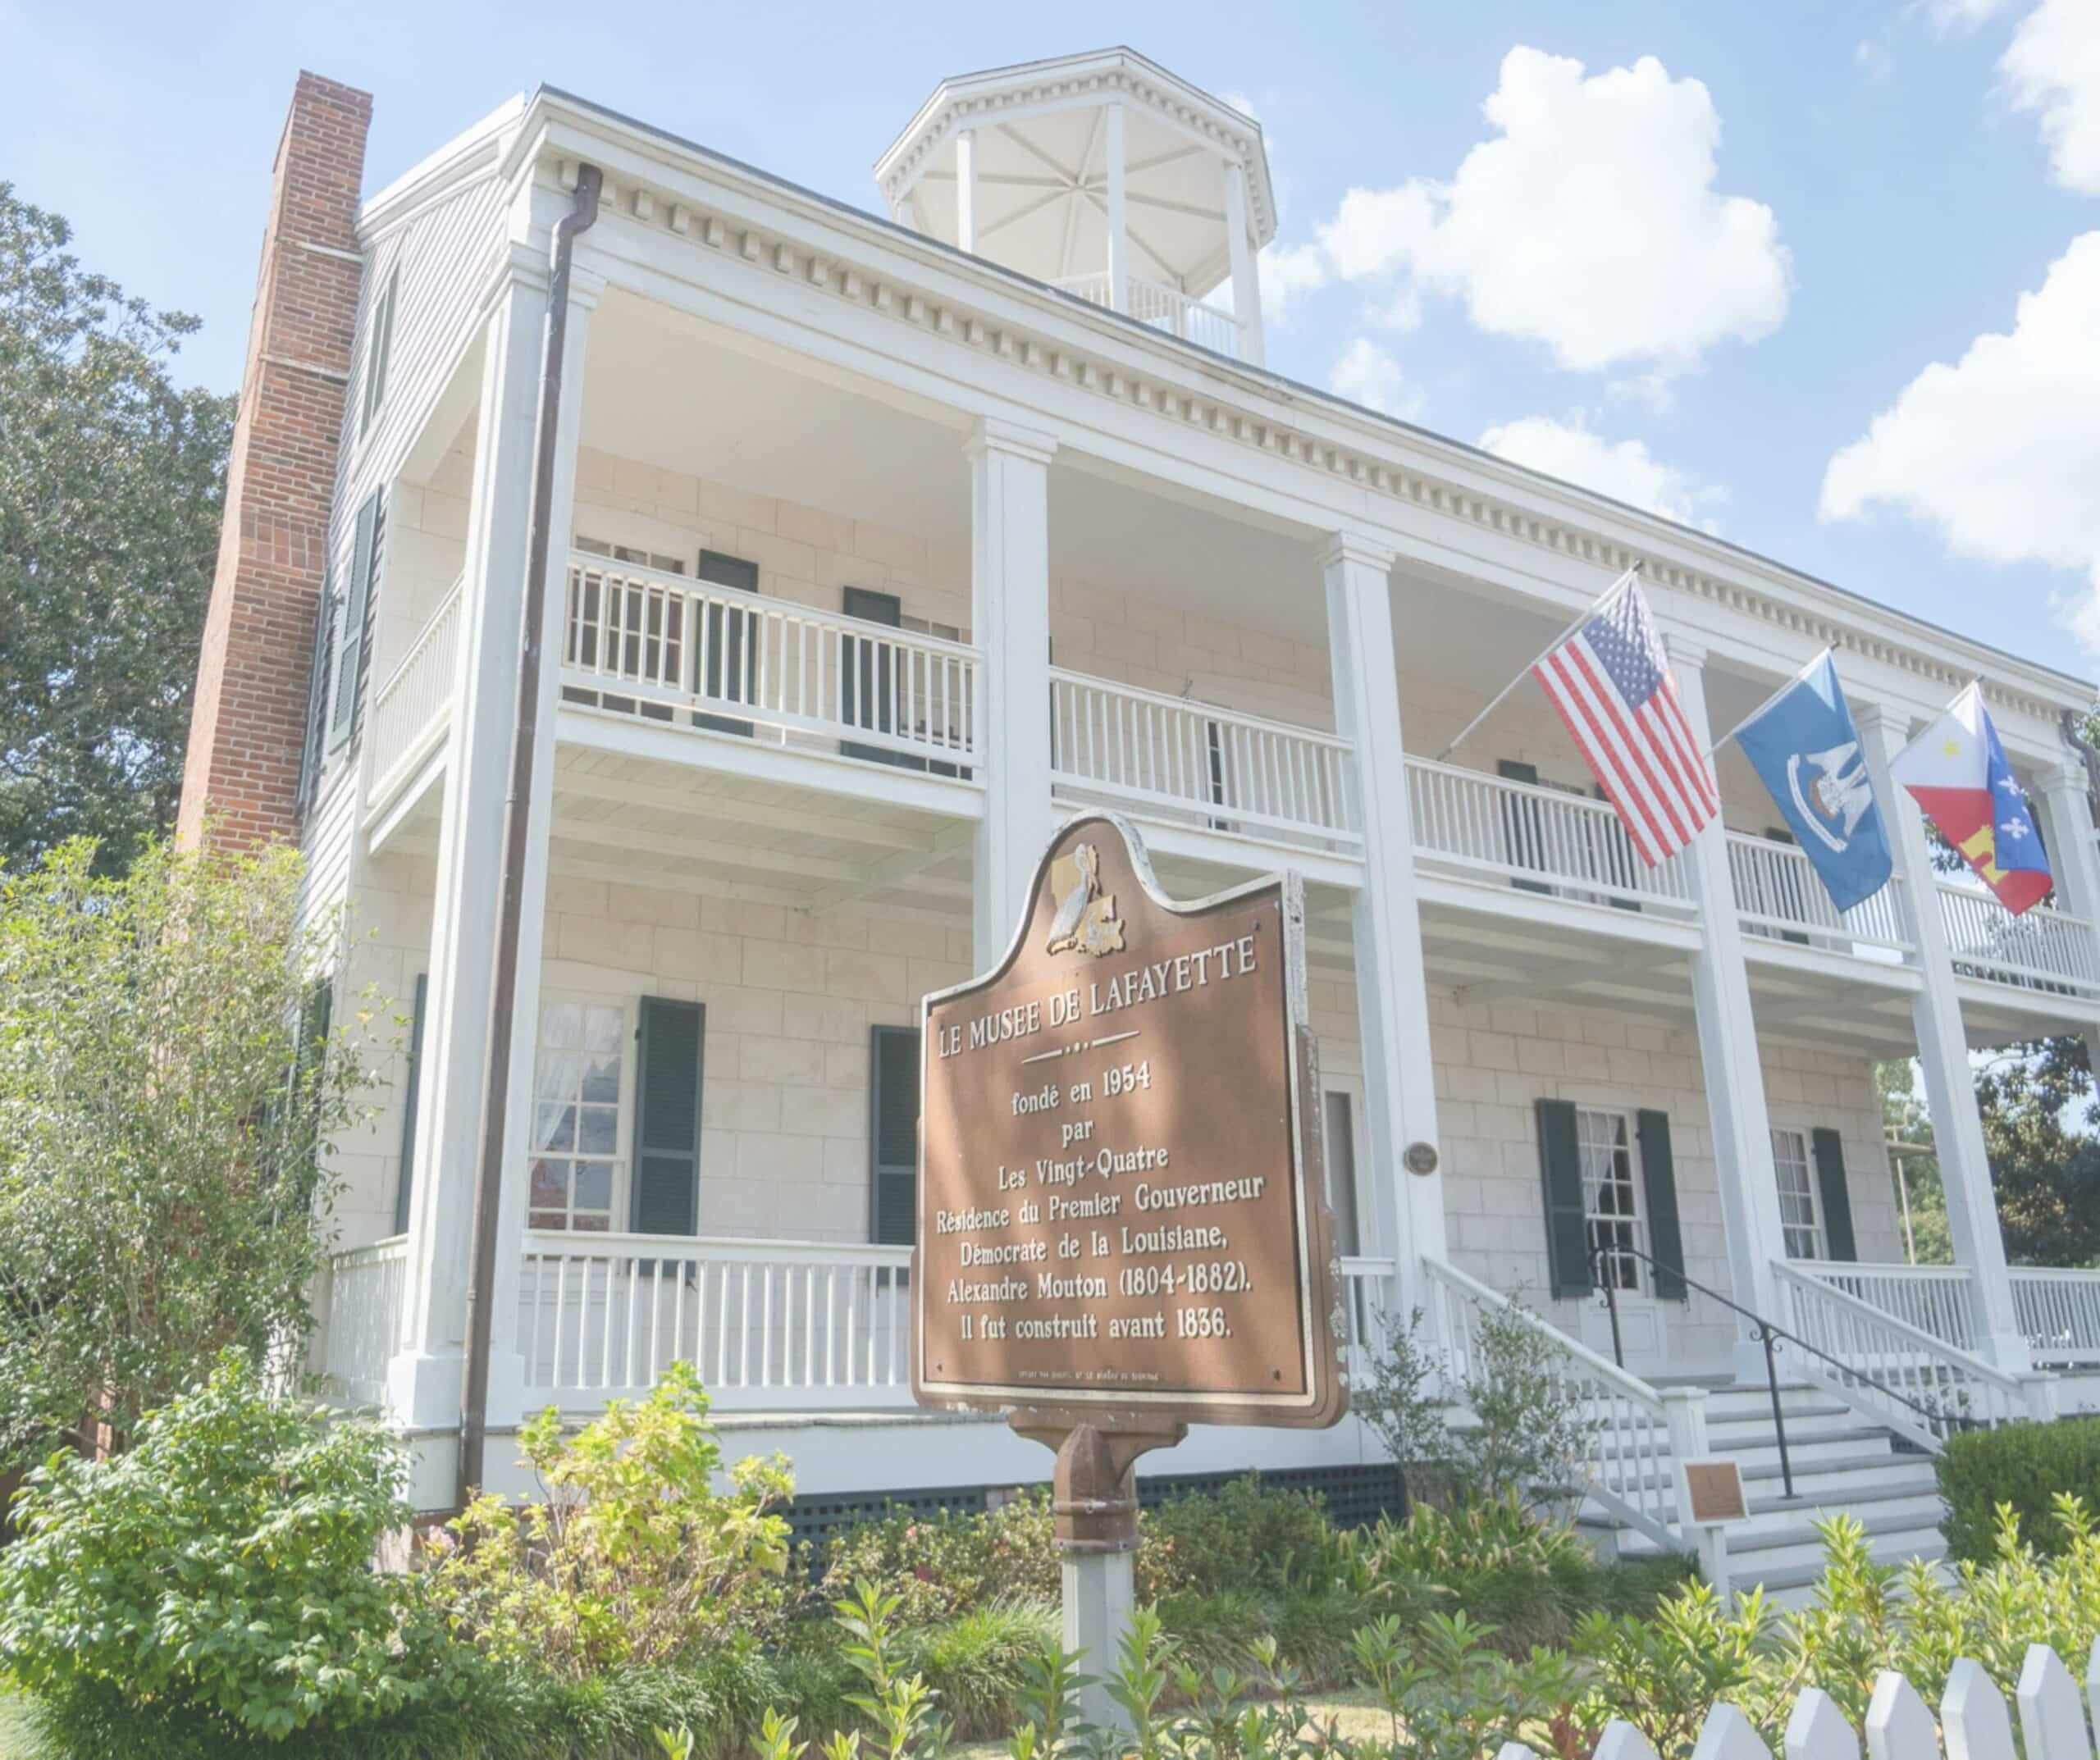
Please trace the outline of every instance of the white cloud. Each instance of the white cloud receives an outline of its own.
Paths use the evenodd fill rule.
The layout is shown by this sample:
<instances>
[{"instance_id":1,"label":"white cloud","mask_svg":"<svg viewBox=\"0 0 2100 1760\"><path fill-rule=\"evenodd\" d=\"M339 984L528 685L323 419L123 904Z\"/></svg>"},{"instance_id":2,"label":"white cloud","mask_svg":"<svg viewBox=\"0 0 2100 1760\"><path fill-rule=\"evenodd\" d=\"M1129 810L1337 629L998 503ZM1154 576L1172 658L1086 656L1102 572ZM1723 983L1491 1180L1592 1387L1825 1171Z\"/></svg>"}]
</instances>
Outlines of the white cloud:
<instances>
[{"instance_id":1,"label":"white cloud","mask_svg":"<svg viewBox=\"0 0 2100 1760\"><path fill-rule=\"evenodd\" d=\"M1642 361L1682 371L1717 341L1764 336L1784 318L1790 287L1790 258L1769 206L1714 189L1720 121L1707 89L1696 79L1673 80L1653 57L1587 78L1581 62L1520 46L1509 51L1483 112L1498 134L1470 149L1449 185L1417 179L1390 189L1350 190L1320 236L1337 274L1349 280L1387 276L1463 298L1474 323L1494 333L1544 341L1564 367L1589 370Z\"/></svg>"},{"instance_id":2,"label":"white cloud","mask_svg":"<svg viewBox=\"0 0 2100 1760\"><path fill-rule=\"evenodd\" d=\"M1897 507L1938 527L1951 548L1965 555L1998 563L2031 561L2089 571L2093 593L2061 613L2096 654L2100 650L2100 230L2081 235L2050 268L2040 290L2021 296L2011 332L1980 335L1956 364L1929 364L1871 424L1865 435L1837 452L1826 469L1820 503L1825 518L1856 518L1877 503Z\"/></svg>"},{"instance_id":3,"label":"white cloud","mask_svg":"<svg viewBox=\"0 0 2100 1760\"><path fill-rule=\"evenodd\" d=\"M1893 60L1891 52L1883 43L1870 39L1862 39L1855 45L1854 55L1855 64L1869 80L1876 83L1886 82L1893 71Z\"/></svg>"},{"instance_id":4,"label":"white cloud","mask_svg":"<svg viewBox=\"0 0 2100 1760\"><path fill-rule=\"evenodd\" d=\"M1257 261L1264 322L1283 323L1289 306L1298 295L1317 290L1326 285L1329 278L1328 264L1318 245L1287 245L1273 242L1261 250Z\"/></svg>"},{"instance_id":5,"label":"white cloud","mask_svg":"<svg viewBox=\"0 0 2100 1760\"><path fill-rule=\"evenodd\" d=\"M1359 336L1353 340L1330 375L1330 387L1338 394L1367 407L1388 413L1404 414L1413 407L1413 400L1402 395L1403 374L1395 359L1367 337Z\"/></svg>"},{"instance_id":6,"label":"white cloud","mask_svg":"<svg viewBox=\"0 0 2100 1760\"><path fill-rule=\"evenodd\" d=\"M1610 441L1588 429L1579 419L1568 422L1535 415L1490 428L1479 442L1485 451L1682 522L1693 522L1696 504L1718 498L1718 491L1698 486L1686 473L1655 458L1640 440Z\"/></svg>"},{"instance_id":7,"label":"white cloud","mask_svg":"<svg viewBox=\"0 0 2100 1760\"><path fill-rule=\"evenodd\" d=\"M1934 25L1942 30L1967 30L1980 25L2004 8L2009 0L1925 0L1925 10Z\"/></svg>"},{"instance_id":8,"label":"white cloud","mask_svg":"<svg viewBox=\"0 0 2100 1760\"><path fill-rule=\"evenodd\" d=\"M2100 195L2100 6L2093 0L2043 0L2020 25L2000 65L2016 107L2039 113L2041 133L2049 149L2052 176L2058 184L2077 193Z\"/></svg>"}]
</instances>

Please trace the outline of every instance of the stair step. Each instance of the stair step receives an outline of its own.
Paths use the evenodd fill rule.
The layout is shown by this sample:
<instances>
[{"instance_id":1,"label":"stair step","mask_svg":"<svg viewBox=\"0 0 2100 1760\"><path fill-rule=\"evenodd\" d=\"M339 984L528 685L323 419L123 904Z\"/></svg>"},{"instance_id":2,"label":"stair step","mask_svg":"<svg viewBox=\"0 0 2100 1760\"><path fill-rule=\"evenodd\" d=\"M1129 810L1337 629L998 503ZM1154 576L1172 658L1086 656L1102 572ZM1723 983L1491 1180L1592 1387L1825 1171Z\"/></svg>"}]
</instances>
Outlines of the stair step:
<instances>
[{"instance_id":1,"label":"stair step","mask_svg":"<svg viewBox=\"0 0 2100 1760\"><path fill-rule=\"evenodd\" d=\"M1760 1584L1782 1607L1800 1607L1813 1600L1812 1590L1823 1575L1820 1559L1768 1564L1735 1571L1732 1555L1732 1574L1734 1589L1742 1592ZM1920 1534L1901 1553L1877 1546L1877 1562L1900 1562L1914 1557L1938 1564L1947 1556L1944 1539L1935 1532L1929 1536Z\"/></svg>"}]
</instances>

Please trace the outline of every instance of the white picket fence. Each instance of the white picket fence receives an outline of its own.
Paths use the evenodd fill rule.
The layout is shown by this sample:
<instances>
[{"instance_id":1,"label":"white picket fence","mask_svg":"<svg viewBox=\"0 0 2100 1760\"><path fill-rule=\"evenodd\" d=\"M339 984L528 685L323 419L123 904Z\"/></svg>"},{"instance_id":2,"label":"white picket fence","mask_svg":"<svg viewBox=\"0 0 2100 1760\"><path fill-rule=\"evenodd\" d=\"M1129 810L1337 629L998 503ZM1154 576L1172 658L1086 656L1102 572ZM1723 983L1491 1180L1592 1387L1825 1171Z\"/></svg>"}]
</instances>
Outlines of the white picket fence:
<instances>
[{"instance_id":1,"label":"white picket fence","mask_svg":"<svg viewBox=\"0 0 2100 1760\"><path fill-rule=\"evenodd\" d=\"M2020 1742L2016 1745L2013 1709L1979 1662L1964 1658L1955 1664L1941 1699L1938 1726L1924 1700L1901 1675L1885 1671L1879 1678L1863 1730L1865 1760L2094 1760L2095 1750L2088 1722L2088 1704L2100 1723L2100 1642L2088 1666L2084 1699L2067 1667L2052 1649L2038 1644L2029 1645L2015 1694ZM1828 1694L1810 1687L1798 1698L1783 1734L1783 1760L1862 1760L1862 1742ZM1772 1751L1739 1708L1724 1704L1714 1706L1704 1726L1691 1760L1772 1760ZM1657 1760L1656 1750L1633 1725L1618 1720L1608 1726L1592 1760ZM1541 1760L1533 1749L1518 1742L1504 1746L1497 1760Z\"/></svg>"}]
</instances>

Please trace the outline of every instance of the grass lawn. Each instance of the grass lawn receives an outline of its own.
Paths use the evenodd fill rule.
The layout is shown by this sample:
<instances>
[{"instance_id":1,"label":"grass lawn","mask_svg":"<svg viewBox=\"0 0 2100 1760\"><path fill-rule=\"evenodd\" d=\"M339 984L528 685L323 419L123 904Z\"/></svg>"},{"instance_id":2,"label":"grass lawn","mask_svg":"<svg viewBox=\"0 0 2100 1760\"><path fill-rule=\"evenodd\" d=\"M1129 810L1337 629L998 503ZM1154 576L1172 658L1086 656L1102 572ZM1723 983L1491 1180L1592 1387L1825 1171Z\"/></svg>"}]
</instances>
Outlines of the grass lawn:
<instances>
[{"instance_id":1,"label":"grass lawn","mask_svg":"<svg viewBox=\"0 0 2100 1760\"><path fill-rule=\"evenodd\" d=\"M5 1687L0 1687L0 1760L38 1760L42 1750L34 1738L28 1714L21 1700Z\"/></svg>"}]
</instances>

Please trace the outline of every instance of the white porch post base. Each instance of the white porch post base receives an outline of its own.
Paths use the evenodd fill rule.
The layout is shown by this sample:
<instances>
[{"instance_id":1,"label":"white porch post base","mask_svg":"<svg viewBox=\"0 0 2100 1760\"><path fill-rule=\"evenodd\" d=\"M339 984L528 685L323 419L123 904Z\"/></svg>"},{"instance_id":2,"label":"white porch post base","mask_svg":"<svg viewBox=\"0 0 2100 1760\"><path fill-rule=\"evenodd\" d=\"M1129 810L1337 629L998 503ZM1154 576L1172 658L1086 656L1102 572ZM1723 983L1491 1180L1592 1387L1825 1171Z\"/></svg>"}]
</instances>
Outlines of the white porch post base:
<instances>
[{"instance_id":1,"label":"white porch post base","mask_svg":"<svg viewBox=\"0 0 2100 1760\"><path fill-rule=\"evenodd\" d=\"M1913 1019L1956 1261L1968 1270L1975 1352L2000 1368L2016 1374L2032 1368L2031 1353L2018 1325L1965 1034L1922 814L1915 801L1890 779L1889 763L1908 741L1909 718L1876 703L1856 712L1870 774L1892 846L1897 872L1904 877L1907 926L1916 949L1921 985L1913 1005Z\"/></svg>"},{"instance_id":2,"label":"white porch post base","mask_svg":"<svg viewBox=\"0 0 2100 1760\"><path fill-rule=\"evenodd\" d=\"M1363 882L1353 905L1353 938L1369 1151L1363 1165L1376 1171L1381 1233L1395 1263L1390 1312L1402 1321L1416 1308L1435 1311L1419 1264L1447 1256L1444 1179L1440 1166L1422 1174L1406 1170L1404 1152L1415 1142L1440 1151L1433 1063L1390 600L1392 551L1346 531L1331 537L1321 552L1338 732L1354 744L1356 804L1364 840Z\"/></svg>"},{"instance_id":3,"label":"white porch post base","mask_svg":"<svg viewBox=\"0 0 2100 1760\"><path fill-rule=\"evenodd\" d=\"M1084 1651L1080 1670L1093 1680L1078 1695L1081 1718L1106 1730L1128 1729L1129 1717L1109 1694L1107 1681L1117 1666L1121 1645L1130 1628L1134 1604L1134 1553L1117 1552L1065 1558L1062 1563L1062 1644L1066 1651Z\"/></svg>"}]
</instances>

